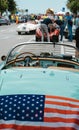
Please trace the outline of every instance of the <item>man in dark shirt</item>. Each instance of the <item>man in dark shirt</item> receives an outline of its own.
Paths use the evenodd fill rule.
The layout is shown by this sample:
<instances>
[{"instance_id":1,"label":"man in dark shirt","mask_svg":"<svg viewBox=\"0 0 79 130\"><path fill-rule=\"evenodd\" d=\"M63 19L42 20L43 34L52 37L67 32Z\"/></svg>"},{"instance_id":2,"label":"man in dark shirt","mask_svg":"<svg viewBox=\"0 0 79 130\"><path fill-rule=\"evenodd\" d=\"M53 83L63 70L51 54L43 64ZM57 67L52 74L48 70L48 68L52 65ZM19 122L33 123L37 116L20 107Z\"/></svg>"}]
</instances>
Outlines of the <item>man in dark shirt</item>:
<instances>
[{"instance_id":1,"label":"man in dark shirt","mask_svg":"<svg viewBox=\"0 0 79 130\"><path fill-rule=\"evenodd\" d=\"M41 22L40 26L42 33L42 41L44 41L44 33L46 33L47 37L47 41L50 42L50 39L48 31L48 24L52 23L52 20L50 18L46 18Z\"/></svg>"}]
</instances>

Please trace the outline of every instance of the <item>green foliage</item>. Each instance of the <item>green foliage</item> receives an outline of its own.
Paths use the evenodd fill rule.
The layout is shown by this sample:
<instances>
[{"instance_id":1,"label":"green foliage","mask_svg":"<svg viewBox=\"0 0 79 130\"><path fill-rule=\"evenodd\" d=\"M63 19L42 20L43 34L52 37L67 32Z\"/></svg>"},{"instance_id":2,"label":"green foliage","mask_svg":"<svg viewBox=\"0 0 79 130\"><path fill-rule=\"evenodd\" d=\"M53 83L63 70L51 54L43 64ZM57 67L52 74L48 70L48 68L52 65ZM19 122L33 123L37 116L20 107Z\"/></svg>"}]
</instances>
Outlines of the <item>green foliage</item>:
<instances>
[{"instance_id":1,"label":"green foliage","mask_svg":"<svg viewBox=\"0 0 79 130\"><path fill-rule=\"evenodd\" d=\"M7 10L5 9L8 9L11 13L15 13L16 9L16 5L17 6L15 1L13 0L0 0L0 12L2 13Z\"/></svg>"},{"instance_id":2,"label":"green foliage","mask_svg":"<svg viewBox=\"0 0 79 130\"><path fill-rule=\"evenodd\" d=\"M8 0L8 9L11 13L15 13L16 11L16 6L17 6L15 1L13 0Z\"/></svg>"},{"instance_id":3,"label":"green foliage","mask_svg":"<svg viewBox=\"0 0 79 130\"><path fill-rule=\"evenodd\" d=\"M76 13L76 15L78 11L79 13L79 0L68 0L67 3L67 8L71 10L70 11L73 13Z\"/></svg>"},{"instance_id":4,"label":"green foliage","mask_svg":"<svg viewBox=\"0 0 79 130\"><path fill-rule=\"evenodd\" d=\"M0 11L2 14L5 10L6 12L6 10L8 7L8 0L0 0Z\"/></svg>"}]
</instances>

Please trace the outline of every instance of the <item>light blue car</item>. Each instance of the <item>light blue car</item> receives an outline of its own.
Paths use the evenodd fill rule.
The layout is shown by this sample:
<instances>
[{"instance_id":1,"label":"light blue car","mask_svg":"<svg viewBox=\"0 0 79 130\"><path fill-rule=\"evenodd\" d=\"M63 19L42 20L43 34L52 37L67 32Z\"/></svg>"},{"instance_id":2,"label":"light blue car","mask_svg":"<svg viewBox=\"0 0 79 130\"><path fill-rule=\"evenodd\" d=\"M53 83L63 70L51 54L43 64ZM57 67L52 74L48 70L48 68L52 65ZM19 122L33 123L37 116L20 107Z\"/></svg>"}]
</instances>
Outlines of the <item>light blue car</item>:
<instances>
[{"instance_id":1,"label":"light blue car","mask_svg":"<svg viewBox=\"0 0 79 130\"><path fill-rule=\"evenodd\" d=\"M29 43L25 42L27 43L22 43L15 46L11 49L7 56L2 56L3 61L0 68L0 129L3 130L7 129L8 130L28 130L26 129L33 130L64 130L62 129L69 130L79 130L79 68L78 49L72 46L64 44L58 43L39 42L31 43L33 42Z\"/></svg>"}]
</instances>

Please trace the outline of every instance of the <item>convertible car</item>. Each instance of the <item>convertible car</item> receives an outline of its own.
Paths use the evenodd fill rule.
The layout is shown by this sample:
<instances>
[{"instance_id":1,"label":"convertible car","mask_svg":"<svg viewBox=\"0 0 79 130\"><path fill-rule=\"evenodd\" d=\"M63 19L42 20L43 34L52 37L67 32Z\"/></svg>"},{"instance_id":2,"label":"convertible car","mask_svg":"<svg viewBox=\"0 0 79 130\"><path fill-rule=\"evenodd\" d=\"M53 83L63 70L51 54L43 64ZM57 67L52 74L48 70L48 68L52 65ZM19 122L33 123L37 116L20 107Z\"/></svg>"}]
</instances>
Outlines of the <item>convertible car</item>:
<instances>
[{"instance_id":1,"label":"convertible car","mask_svg":"<svg viewBox=\"0 0 79 130\"><path fill-rule=\"evenodd\" d=\"M79 130L79 60L77 56L75 56L75 52L78 52L78 49L73 46L68 45L60 43L37 42L33 43L29 43L25 43L17 44L17 45L13 47L7 55L8 56L2 56L1 59L3 60L0 66L0 130L28 130L26 129L33 130Z\"/></svg>"},{"instance_id":2,"label":"convertible car","mask_svg":"<svg viewBox=\"0 0 79 130\"><path fill-rule=\"evenodd\" d=\"M18 35L25 34L34 34L37 27L37 23L34 21L29 21L25 23L21 23L20 26L19 24L16 31L18 32Z\"/></svg>"}]
</instances>

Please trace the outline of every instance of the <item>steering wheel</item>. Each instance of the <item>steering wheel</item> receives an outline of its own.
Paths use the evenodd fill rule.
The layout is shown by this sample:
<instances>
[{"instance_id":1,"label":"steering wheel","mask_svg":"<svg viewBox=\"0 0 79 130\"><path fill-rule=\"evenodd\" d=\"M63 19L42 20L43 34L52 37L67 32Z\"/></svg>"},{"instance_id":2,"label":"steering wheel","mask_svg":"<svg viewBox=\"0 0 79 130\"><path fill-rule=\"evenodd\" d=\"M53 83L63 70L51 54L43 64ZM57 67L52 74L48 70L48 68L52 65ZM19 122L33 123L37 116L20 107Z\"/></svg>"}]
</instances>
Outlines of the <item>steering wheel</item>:
<instances>
[{"instance_id":1,"label":"steering wheel","mask_svg":"<svg viewBox=\"0 0 79 130\"><path fill-rule=\"evenodd\" d=\"M30 52L25 52L18 54L14 60L14 65L17 61L18 63L18 59L23 58L22 59L24 62L24 66L29 66L29 64L32 60L32 56L36 57L36 55ZM24 55L26 55L27 53L27 56L21 57L19 56ZM20 57L21 58L19 58L19 57Z\"/></svg>"}]
</instances>

